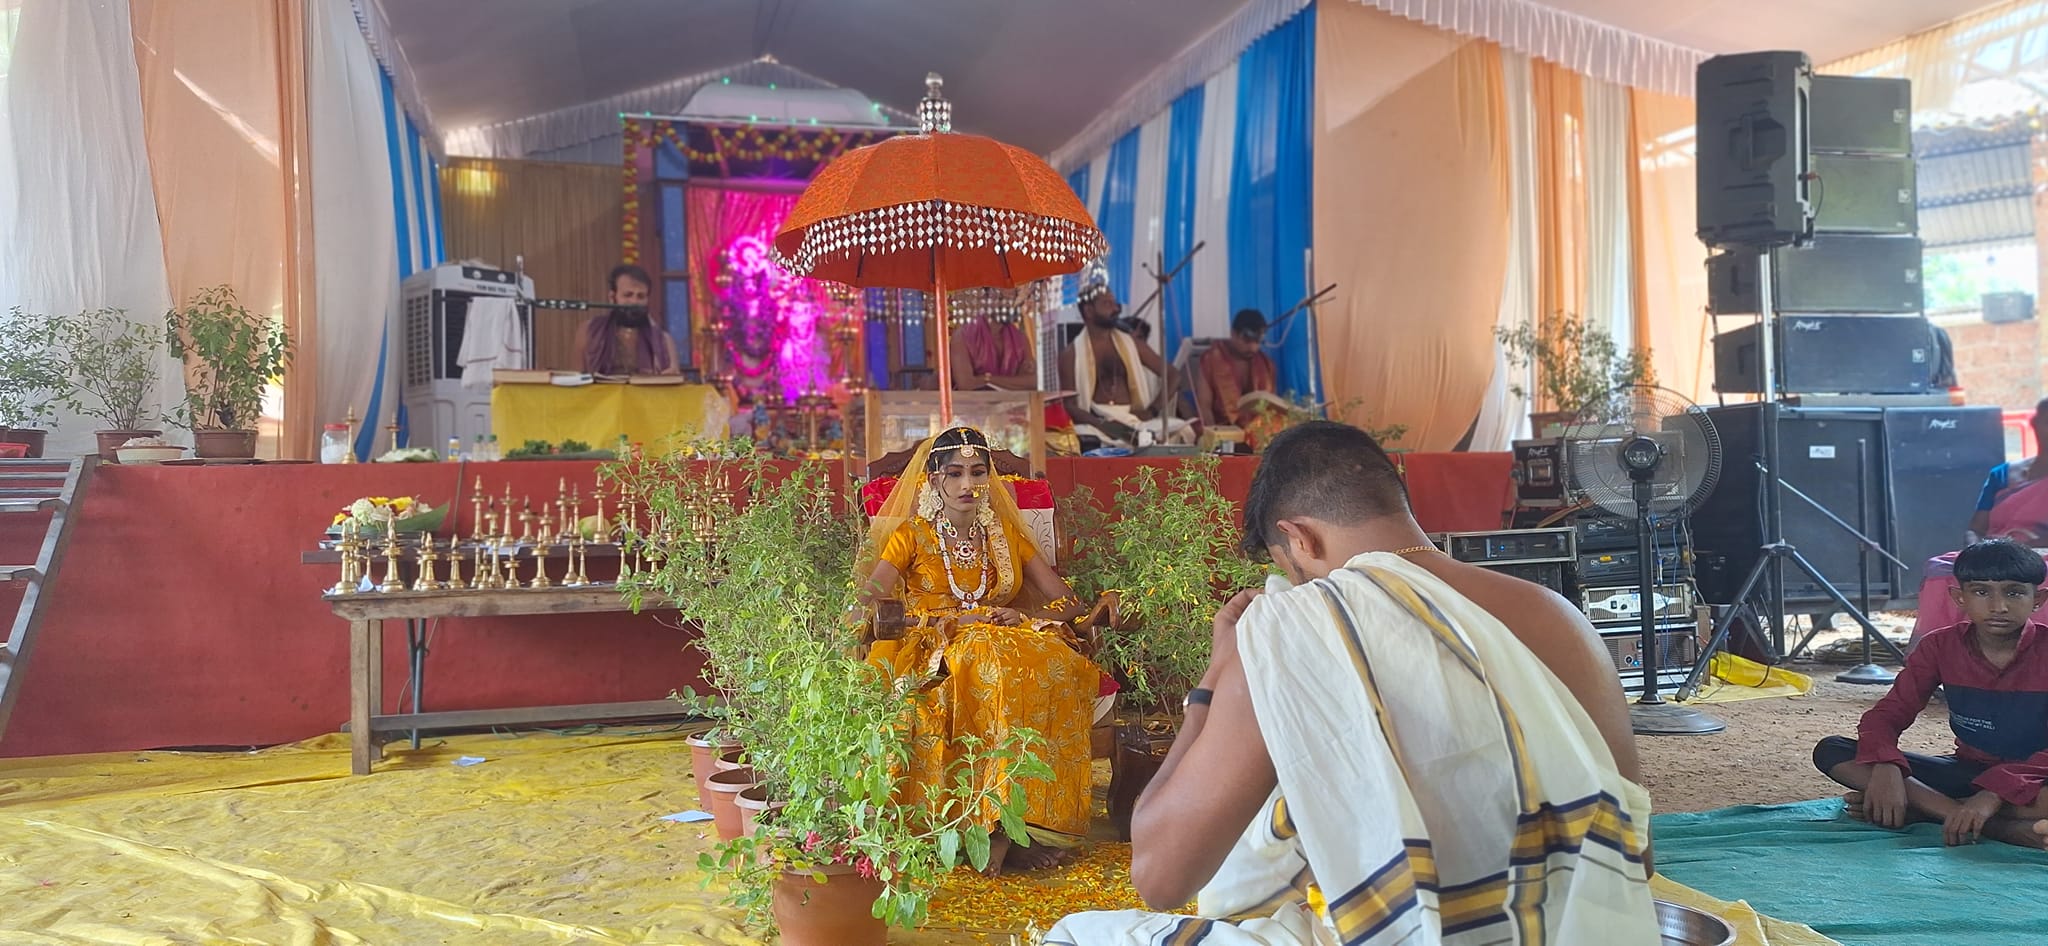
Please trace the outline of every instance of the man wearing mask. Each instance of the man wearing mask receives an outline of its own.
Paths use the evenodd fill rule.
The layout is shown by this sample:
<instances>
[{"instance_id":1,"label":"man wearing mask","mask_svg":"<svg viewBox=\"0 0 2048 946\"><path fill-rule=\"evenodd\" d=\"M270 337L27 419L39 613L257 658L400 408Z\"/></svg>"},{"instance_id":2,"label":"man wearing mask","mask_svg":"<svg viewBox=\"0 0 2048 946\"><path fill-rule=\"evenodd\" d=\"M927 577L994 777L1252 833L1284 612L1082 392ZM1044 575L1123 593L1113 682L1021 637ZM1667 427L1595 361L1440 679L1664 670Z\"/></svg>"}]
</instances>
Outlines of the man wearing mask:
<instances>
[{"instance_id":1,"label":"man wearing mask","mask_svg":"<svg viewBox=\"0 0 2048 946\"><path fill-rule=\"evenodd\" d=\"M584 327L579 343L579 358L584 372L595 375L678 374L680 368L673 342L663 327L650 319L648 307L651 279L643 268L629 263L612 268L608 280L608 299L616 308L592 316Z\"/></svg>"},{"instance_id":2,"label":"man wearing mask","mask_svg":"<svg viewBox=\"0 0 2048 946\"><path fill-rule=\"evenodd\" d=\"M1122 306L1108 285L1107 273L1098 260L1082 270L1077 304L1086 327L1061 354L1059 368L1061 387L1075 392L1066 405L1078 428L1087 427L1106 442L1137 446L1141 426L1159 436L1158 413L1163 394L1162 378L1167 368L1161 356L1148 345L1134 338L1121 323ZM1168 422L1166 441L1182 443L1192 442L1192 428L1176 417Z\"/></svg>"}]
</instances>

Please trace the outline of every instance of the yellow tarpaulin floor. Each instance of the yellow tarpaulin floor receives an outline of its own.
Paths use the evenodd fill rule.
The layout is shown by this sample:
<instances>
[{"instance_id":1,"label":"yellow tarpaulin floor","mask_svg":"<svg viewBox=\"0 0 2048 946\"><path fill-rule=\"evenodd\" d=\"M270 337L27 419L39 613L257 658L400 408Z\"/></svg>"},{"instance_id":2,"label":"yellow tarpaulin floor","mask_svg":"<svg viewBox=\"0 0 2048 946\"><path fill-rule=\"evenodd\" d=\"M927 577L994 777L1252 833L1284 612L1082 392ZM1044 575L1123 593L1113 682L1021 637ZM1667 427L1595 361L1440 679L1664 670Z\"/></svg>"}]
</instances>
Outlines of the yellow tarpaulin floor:
<instances>
[{"instance_id":1,"label":"yellow tarpaulin floor","mask_svg":"<svg viewBox=\"0 0 2048 946\"><path fill-rule=\"evenodd\" d=\"M661 821L661 816L696 807L685 745L677 732L610 729L576 735L468 736L434 740L417 753L400 750L371 777L349 778L347 739L339 735L248 754L134 753L0 761L0 944L404 944L757 944L764 940L738 927L695 869L697 855L714 841L710 826ZM1011 942L1010 934L1073 910L1133 907L1126 846L1099 842L1079 862L1043 876L989 880L962 871L934 905L929 928L891 936L905 946ZM1713 908L1742 929L1744 946L1817 946L1830 940L1660 881L1659 895Z\"/></svg>"}]
</instances>

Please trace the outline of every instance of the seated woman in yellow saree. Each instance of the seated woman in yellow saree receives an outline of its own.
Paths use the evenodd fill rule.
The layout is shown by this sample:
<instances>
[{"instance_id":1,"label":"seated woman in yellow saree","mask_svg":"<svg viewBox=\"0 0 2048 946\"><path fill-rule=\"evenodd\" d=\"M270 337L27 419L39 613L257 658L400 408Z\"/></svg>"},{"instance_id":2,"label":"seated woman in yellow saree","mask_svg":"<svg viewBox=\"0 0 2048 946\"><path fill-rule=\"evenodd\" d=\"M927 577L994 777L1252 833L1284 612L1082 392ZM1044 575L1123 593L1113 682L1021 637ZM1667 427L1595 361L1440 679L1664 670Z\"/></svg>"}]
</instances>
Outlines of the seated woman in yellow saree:
<instances>
[{"instance_id":1,"label":"seated woman in yellow saree","mask_svg":"<svg viewBox=\"0 0 2048 946\"><path fill-rule=\"evenodd\" d=\"M1015 727L1035 730L1045 741L1035 750L1054 772L1052 780L1023 783L1032 845L1011 845L988 816L993 835L989 870L1042 868L1061 862L1064 850L1085 832L1092 813L1090 730L1100 670L1077 650L1079 640L1069 623L1086 610L1039 553L1008 489L993 479L986 437L971 427L952 427L921 445L871 524L868 551L861 566L870 600L901 597L907 626L899 640L875 640L867 659L895 677L935 678L918 696L909 779L913 787L937 784L960 754L956 737L969 734L993 742Z\"/></svg>"}]
</instances>

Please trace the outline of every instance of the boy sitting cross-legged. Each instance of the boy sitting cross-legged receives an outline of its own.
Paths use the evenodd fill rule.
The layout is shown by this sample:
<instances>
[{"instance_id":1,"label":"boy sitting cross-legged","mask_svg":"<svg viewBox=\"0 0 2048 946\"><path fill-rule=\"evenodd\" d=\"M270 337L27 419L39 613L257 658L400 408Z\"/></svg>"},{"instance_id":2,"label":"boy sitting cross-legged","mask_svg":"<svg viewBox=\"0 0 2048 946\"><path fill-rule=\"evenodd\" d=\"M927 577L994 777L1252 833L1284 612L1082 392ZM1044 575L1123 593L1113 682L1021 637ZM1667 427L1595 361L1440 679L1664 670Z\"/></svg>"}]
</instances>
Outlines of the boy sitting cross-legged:
<instances>
[{"instance_id":1,"label":"boy sitting cross-legged","mask_svg":"<svg viewBox=\"0 0 2048 946\"><path fill-rule=\"evenodd\" d=\"M1950 591L1968 621L1927 633L1911 654L1889 693L1861 717L1857 738L1829 737L1817 744L1812 758L1822 773L1853 790L1845 796L1850 816L1892 829L1921 820L1942 822L1947 845L1974 843L1981 837L2037 848L2048 846L2048 834L2036 830L2036 820L2048 818L2048 802L2041 793L2048 776L2048 628L2028 618L2048 594L2041 587L2048 573L2038 552L2007 539L1972 544L1958 554L1953 568L1958 586ZM1937 757L1901 752L1897 739L1925 706L1936 685L1944 690L1957 743L1953 754Z\"/></svg>"}]
</instances>

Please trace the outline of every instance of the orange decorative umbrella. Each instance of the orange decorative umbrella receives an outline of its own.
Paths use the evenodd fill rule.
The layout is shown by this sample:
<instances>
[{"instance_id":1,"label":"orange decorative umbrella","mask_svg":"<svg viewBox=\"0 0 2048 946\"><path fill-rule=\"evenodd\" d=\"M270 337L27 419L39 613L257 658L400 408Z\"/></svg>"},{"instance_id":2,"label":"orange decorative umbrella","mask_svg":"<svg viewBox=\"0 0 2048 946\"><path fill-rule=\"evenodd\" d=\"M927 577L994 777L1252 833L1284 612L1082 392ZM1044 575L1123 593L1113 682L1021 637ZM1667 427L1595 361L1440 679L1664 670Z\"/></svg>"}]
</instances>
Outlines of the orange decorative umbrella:
<instances>
[{"instance_id":1,"label":"orange decorative umbrella","mask_svg":"<svg viewBox=\"0 0 2048 946\"><path fill-rule=\"evenodd\" d=\"M866 288L897 288L929 291L935 296L939 323L938 366L942 422L951 423L951 364L947 293L955 289L1014 286L1075 271L1107 251L1107 242L1068 183L1033 153L985 137L951 133L951 106L940 96L941 78L931 73L920 109L921 134L899 136L846 153L823 168L807 187L774 240L774 257L790 273Z\"/></svg>"}]
</instances>

